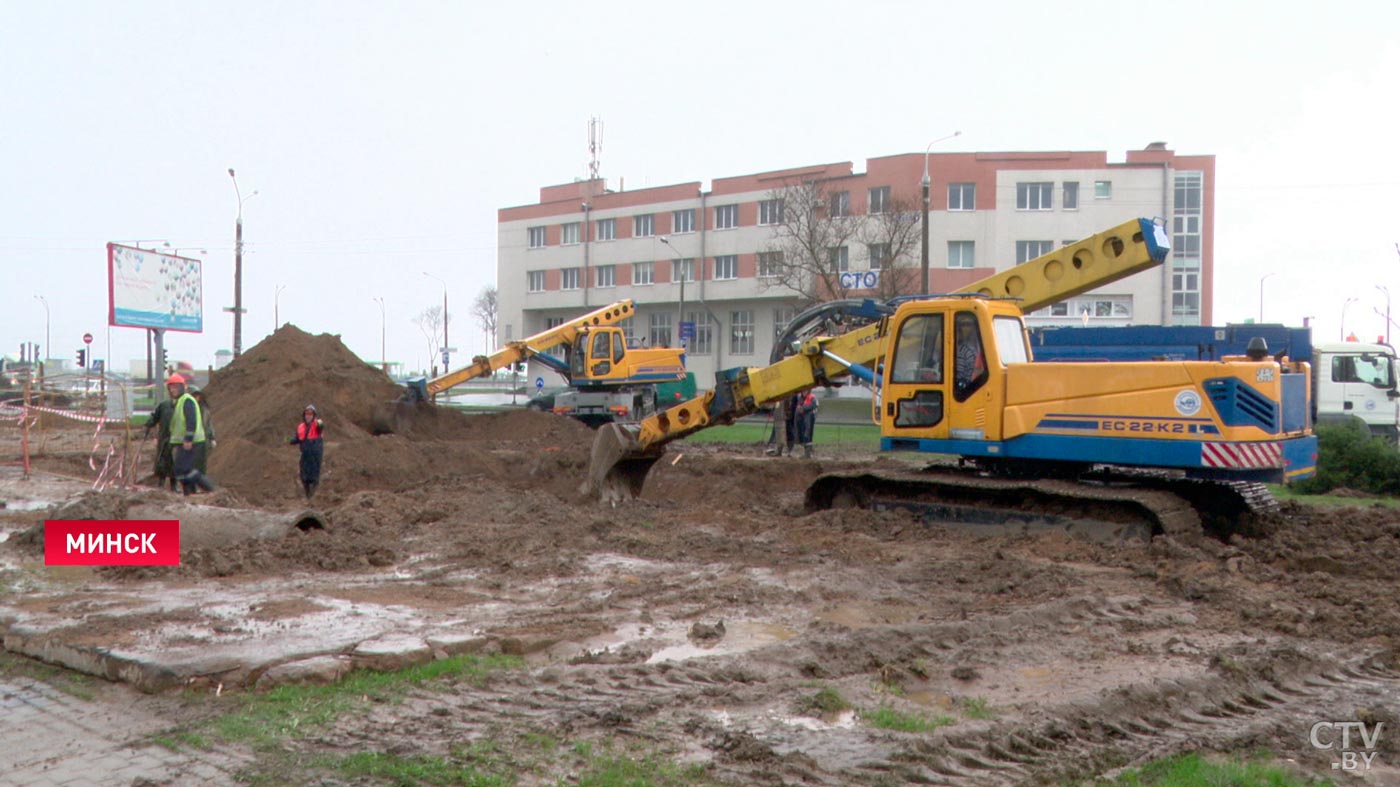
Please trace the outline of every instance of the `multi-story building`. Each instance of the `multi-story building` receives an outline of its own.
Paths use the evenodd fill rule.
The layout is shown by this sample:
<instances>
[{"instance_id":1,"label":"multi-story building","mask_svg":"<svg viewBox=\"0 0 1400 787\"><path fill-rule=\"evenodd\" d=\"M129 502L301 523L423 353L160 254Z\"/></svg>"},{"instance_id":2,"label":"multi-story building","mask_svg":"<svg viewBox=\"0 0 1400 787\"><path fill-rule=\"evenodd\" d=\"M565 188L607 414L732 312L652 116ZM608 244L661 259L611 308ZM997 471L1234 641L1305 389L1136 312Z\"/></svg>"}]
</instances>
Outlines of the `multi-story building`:
<instances>
[{"instance_id":1,"label":"multi-story building","mask_svg":"<svg viewBox=\"0 0 1400 787\"><path fill-rule=\"evenodd\" d=\"M628 297L637 303L636 315L624 326L631 340L675 347L686 324L687 364L704 386L716 369L767 363L774 337L797 311L818 298L909 295L922 290L920 229L923 175L930 176L929 238L930 292L947 292L1134 217L1159 217L1170 227L1174 250L1167 264L1027 316L1029 324L1210 324L1213 256L1214 155L1179 156L1158 142L1111 164L1103 151L905 154L869 159L861 174L849 162L714 179L707 191L699 181L630 191L608 189L601 178L541 188L539 202L498 211L498 277L500 340L519 339L592 309Z\"/></svg>"}]
</instances>

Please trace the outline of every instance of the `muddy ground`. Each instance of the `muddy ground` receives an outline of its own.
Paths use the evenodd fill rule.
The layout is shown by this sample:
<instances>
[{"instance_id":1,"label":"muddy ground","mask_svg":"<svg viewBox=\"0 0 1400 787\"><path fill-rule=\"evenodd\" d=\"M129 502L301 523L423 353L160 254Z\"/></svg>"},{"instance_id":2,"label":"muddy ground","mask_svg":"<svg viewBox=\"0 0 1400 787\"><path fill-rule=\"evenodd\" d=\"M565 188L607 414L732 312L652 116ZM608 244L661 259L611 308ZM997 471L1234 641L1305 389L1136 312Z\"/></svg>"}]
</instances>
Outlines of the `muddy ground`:
<instances>
[{"instance_id":1,"label":"muddy ground","mask_svg":"<svg viewBox=\"0 0 1400 787\"><path fill-rule=\"evenodd\" d=\"M766 458L754 447L681 447L656 465L639 502L606 508L578 494L592 433L571 421L532 412L452 417L409 436L369 436L363 398L385 395L387 385L330 397L288 367L276 389L239 370L209 385L221 434L210 468L224 488L200 503L285 517L307 508L295 485L296 449L284 444L302 406L318 395L328 411L327 475L315 504L330 526L226 543L187 543L181 567L46 570L32 528L45 517L117 517L185 502L152 488L90 490L91 427L52 427L33 481L19 481L14 465L1 468L0 619L7 647L114 677L144 688L174 724L209 714L220 696L358 666L388 667L471 650L523 654L529 666L470 689L418 692L287 744L306 754L377 749L402 756L441 755L468 741L542 734L574 741L631 742L680 762L704 763L713 781L733 785L1042 784L1111 774L1124 766L1187 751L1271 751L1300 769L1348 783L1400 784L1400 647L1400 512L1364 500L1337 510L1286 504L1261 537L1102 545L1054 532L992 537L928 526L901 512L803 511L803 490L818 474L894 462L854 454L808 460ZM1371 771L1351 776L1331 768L1338 752L1314 749L1308 732L1319 721L1387 721ZM948 722L931 732L893 732L872 721L881 708ZM257 363L282 364L308 341L325 341L315 358L336 356L328 339L287 334L285 353ZM555 783L546 768L519 783ZM119 670L91 654L128 658Z\"/></svg>"}]
</instances>

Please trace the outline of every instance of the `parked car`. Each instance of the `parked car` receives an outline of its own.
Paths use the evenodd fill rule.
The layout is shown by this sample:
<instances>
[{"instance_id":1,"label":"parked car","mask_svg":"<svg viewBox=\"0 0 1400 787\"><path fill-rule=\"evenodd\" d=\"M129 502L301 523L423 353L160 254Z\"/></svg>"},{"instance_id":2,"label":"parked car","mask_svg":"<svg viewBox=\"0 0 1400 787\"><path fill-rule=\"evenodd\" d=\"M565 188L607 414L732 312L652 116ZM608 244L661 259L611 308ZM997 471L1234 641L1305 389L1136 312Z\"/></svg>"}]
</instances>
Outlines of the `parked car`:
<instances>
[{"instance_id":1,"label":"parked car","mask_svg":"<svg viewBox=\"0 0 1400 787\"><path fill-rule=\"evenodd\" d=\"M558 386L550 388L545 388L528 399L525 405L528 409L544 412L552 412L555 404L555 397L560 393L569 390L569 386Z\"/></svg>"}]
</instances>

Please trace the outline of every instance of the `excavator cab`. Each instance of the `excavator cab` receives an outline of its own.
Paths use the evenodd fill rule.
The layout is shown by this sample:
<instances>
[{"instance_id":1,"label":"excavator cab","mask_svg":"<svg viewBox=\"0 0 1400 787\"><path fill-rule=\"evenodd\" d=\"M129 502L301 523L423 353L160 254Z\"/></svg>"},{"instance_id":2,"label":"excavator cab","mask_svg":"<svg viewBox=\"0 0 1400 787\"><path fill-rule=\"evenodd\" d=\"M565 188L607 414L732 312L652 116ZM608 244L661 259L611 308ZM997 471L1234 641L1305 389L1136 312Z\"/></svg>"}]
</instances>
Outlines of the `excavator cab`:
<instances>
[{"instance_id":1,"label":"excavator cab","mask_svg":"<svg viewBox=\"0 0 1400 787\"><path fill-rule=\"evenodd\" d=\"M686 375L682 348L629 348L623 329L616 326L600 326L581 329L570 347L569 369L572 383L581 388L600 386L645 385L684 380Z\"/></svg>"}]
</instances>

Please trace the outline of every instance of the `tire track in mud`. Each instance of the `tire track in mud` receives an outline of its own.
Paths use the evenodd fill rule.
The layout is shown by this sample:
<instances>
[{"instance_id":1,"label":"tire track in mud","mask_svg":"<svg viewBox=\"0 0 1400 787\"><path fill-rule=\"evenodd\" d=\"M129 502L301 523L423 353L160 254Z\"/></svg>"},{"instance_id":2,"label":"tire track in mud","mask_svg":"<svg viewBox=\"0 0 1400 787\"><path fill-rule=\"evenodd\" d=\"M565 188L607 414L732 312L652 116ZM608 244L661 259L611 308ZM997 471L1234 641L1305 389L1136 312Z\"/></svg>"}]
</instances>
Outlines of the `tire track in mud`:
<instances>
[{"instance_id":1,"label":"tire track in mud","mask_svg":"<svg viewBox=\"0 0 1400 787\"><path fill-rule=\"evenodd\" d=\"M485 685L458 692L423 692L406 699L408 706L357 720L354 738L432 746L445 729L543 731L579 738L623 736L675 751L706 752L712 775L723 781L747 784L925 784L1020 785L1091 776L1141 760L1199 748L1233 750L1270 746L1290 754L1305 751L1309 727L1316 721L1350 717L1356 710L1400 698L1400 670L1380 656L1338 662L1284 647L1238 646L1238 661L1220 659L1209 669L1198 662L1190 675L1156 680L1144 677L1075 702L1028 703L994 721L963 720L928 734L890 732L861 723L837 724L803 716L798 702L824 684L851 688L878 682L886 670L922 660L942 671L964 663L970 653L997 663L1005 653L1044 644L1074 627L1108 633L1164 636L1183 627L1178 605L1136 597L1074 597L967 621L852 629L818 622L791 640L742 653L706 656L678 662L647 663L645 648L586 654L570 662L494 677ZM1061 648L1083 647L1083 637L1059 637Z\"/></svg>"}]
</instances>

